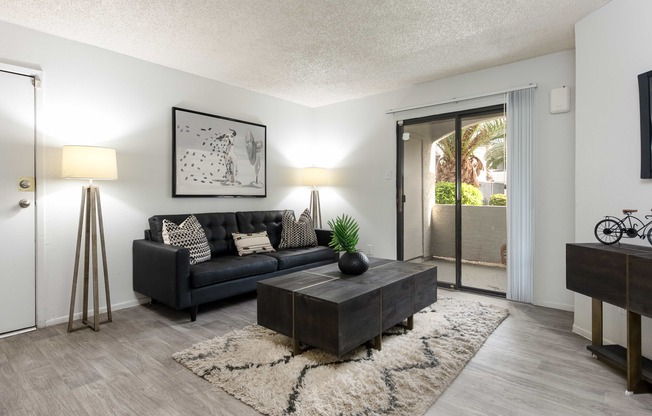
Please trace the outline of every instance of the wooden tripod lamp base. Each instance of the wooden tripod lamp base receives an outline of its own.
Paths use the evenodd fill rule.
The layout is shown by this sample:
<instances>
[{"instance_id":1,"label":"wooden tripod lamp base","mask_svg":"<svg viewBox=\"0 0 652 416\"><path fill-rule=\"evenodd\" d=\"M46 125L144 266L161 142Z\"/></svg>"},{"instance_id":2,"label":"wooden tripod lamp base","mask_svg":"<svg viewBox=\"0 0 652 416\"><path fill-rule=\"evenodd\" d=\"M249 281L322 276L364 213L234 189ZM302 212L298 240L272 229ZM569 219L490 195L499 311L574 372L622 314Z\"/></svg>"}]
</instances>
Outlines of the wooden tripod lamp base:
<instances>
[{"instance_id":1,"label":"wooden tripod lamp base","mask_svg":"<svg viewBox=\"0 0 652 416\"><path fill-rule=\"evenodd\" d=\"M105 241L99 187L90 185L82 187L82 198L79 221L72 289L68 327L68 332L81 329L87 326L98 332L100 324L112 321L111 307ZM83 301L82 322L85 326L73 328L74 312L81 256L82 239L84 243L82 271L83 269ZM107 313L107 319L100 323L99 303L98 254L98 226L102 261ZM91 274L92 276L93 306L93 318L89 321L89 295Z\"/></svg>"},{"instance_id":2,"label":"wooden tripod lamp base","mask_svg":"<svg viewBox=\"0 0 652 416\"><path fill-rule=\"evenodd\" d=\"M312 186L312 189L310 199L310 212L313 222L314 229L322 228L321 210L320 208L319 191L317 190L317 186L326 185L329 181L329 174L327 168L315 167L311 167L302 169L302 184L308 186Z\"/></svg>"}]
</instances>

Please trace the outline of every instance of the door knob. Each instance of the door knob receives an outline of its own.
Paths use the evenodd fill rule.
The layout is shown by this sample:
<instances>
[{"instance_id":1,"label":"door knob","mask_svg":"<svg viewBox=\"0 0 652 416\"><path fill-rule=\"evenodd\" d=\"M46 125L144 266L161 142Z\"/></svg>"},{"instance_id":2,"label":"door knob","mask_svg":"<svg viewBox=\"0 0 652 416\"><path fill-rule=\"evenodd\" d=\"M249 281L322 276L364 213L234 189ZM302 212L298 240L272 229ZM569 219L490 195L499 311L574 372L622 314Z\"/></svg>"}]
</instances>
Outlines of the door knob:
<instances>
[{"instance_id":1,"label":"door knob","mask_svg":"<svg viewBox=\"0 0 652 416\"><path fill-rule=\"evenodd\" d=\"M21 199L19 202L19 206L22 208L26 208L30 206L31 202L29 200L25 199Z\"/></svg>"},{"instance_id":2,"label":"door knob","mask_svg":"<svg viewBox=\"0 0 652 416\"><path fill-rule=\"evenodd\" d=\"M34 192L35 190L35 178L33 177L19 177L18 180L18 190L22 192Z\"/></svg>"}]
</instances>

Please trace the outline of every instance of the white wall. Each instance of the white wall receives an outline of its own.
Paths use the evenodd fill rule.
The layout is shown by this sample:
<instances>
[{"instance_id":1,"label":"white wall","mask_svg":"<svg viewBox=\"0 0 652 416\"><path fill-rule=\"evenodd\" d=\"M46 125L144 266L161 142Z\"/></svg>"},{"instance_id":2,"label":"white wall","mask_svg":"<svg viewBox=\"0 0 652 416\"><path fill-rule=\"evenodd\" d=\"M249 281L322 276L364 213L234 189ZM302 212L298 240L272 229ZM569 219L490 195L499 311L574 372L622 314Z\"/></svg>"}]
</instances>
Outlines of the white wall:
<instances>
[{"instance_id":1,"label":"white wall","mask_svg":"<svg viewBox=\"0 0 652 416\"><path fill-rule=\"evenodd\" d=\"M322 159L320 163L334 169L337 175L327 196L322 196L322 210L325 219L346 212L359 219L361 228L360 248L364 249L371 243L379 257L396 258L396 206L395 202L396 136L395 117L384 114L387 109L424 104L537 83L536 97L535 180L536 191L535 244L535 288L534 299L536 304L570 310L573 306L573 294L565 289L565 243L573 240L574 220L574 110L566 114L550 115L548 109L549 90L566 85L574 92L574 51L566 51L512 64L461 75L392 92L319 108L317 112L317 131L323 147L318 153ZM391 171L391 179L386 179L387 170ZM445 111L450 111L454 106L447 106Z\"/></svg>"},{"instance_id":2,"label":"white wall","mask_svg":"<svg viewBox=\"0 0 652 416\"><path fill-rule=\"evenodd\" d=\"M298 186L296 167L305 166L304 161L296 157L296 150L304 151L315 138L308 135L312 113L311 109L114 53L0 22L0 60L18 61L42 68L44 73L39 127L43 134L38 150L37 180L40 191L37 212L40 225L38 263L38 325L66 322L69 305L81 188L83 182L60 179L61 147L66 144L82 144L106 146L117 149L119 180L98 183L101 187L112 302L115 308L137 304L137 295L132 291L131 274L132 261L131 246L134 239L141 238L149 216L159 213L177 213L258 209L302 209L308 206L309 190ZM268 198L171 198L172 125L170 108L174 106L181 107L267 125Z\"/></svg>"},{"instance_id":3,"label":"white wall","mask_svg":"<svg viewBox=\"0 0 652 416\"><path fill-rule=\"evenodd\" d=\"M576 24L577 77L576 191L576 221L575 242L596 242L593 231L595 225L604 215L619 215L623 208L638 209L641 215L647 214L652 206L652 179L640 179L640 134L637 74L652 70L652 54L650 50L652 3L646 0L620 0L611 2ZM604 335L608 341L626 345L625 316L620 309L605 304ZM583 295L575 295L575 331L589 337L591 330L591 301ZM652 357L652 320L643 317L643 348L645 356ZM623 239L622 243L648 245L647 241Z\"/></svg>"},{"instance_id":4,"label":"white wall","mask_svg":"<svg viewBox=\"0 0 652 416\"><path fill-rule=\"evenodd\" d=\"M572 309L573 295L564 288L564 244L572 239L574 227L573 144L574 112L557 115L548 114L548 90L565 85L574 89L574 52L568 51L321 108L312 109L145 62L136 59L0 22L0 60L40 67L43 71L43 105L39 112L42 137L38 148L40 192L37 207L39 225L38 300L38 324L62 323L67 319L81 183L60 179L61 146L65 144L99 145L117 148L120 180L101 184L113 307L118 308L137 304L138 298L131 288L131 240L141 238L148 217L154 214L257 209L304 209L308 204L308 190L299 186L298 167L318 165L333 168L332 185L320 188L324 222L344 212L360 220L362 250L372 243L377 257L396 258L395 168L396 164L395 118L384 113L388 109L493 91L534 82L539 84L536 94L536 237L535 304ZM268 139L268 198L171 198L171 109L173 105L267 125Z\"/></svg>"}]
</instances>

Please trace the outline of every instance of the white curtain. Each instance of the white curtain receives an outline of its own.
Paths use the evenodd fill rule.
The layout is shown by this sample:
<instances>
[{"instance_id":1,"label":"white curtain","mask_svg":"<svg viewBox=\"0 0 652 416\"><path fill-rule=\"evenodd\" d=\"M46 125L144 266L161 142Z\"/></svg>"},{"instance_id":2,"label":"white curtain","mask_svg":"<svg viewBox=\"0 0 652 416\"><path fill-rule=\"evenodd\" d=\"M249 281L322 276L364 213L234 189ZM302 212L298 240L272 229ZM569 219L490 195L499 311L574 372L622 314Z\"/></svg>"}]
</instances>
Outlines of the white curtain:
<instances>
[{"instance_id":1,"label":"white curtain","mask_svg":"<svg viewBox=\"0 0 652 416\"><path fill-rule=\"evenodd\" d=\"M508 299L523 302L532 303L533 299L534 253L534 196L533 135L534 131L533 124L534 88L528 88L507 93L507 235L507 291L506 295Z\"/></svg>"}]
</instances>

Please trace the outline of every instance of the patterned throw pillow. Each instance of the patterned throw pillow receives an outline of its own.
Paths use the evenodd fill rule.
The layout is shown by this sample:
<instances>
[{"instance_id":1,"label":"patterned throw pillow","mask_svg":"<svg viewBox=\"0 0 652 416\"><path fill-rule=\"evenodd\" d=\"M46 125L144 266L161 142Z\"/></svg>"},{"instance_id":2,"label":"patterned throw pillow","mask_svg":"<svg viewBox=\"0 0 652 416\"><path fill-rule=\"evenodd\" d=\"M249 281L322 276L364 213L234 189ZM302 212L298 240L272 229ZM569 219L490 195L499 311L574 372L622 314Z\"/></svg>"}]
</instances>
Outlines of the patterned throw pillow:
<instances>
[{"instance_id":1,"label":"patterned throw pillow","mask_svg":"<svg viewBox=\"0 0 652 416\"><path fill-rule=\"evenodd\" d=\"M291 248L315 246L317 245L317 237L313 225L309 210L306 208L297 221L295 221L294 212L289 210L285 211L282 218L282 223L281 240L279 246L280 249L287 248Z\"/></svg>"},{"instance_id":2,"label":"patterned throw pillow","mask_svg":"<svg viewBox=\"0 0 652 416\"><path fill-rule=\"evenodd\" d=\"M252 233L231 233L238 252L239 256L243 256L256 253L267 253L275 251L270 242L267 232L263 231L264 232Z\"/></svg>"},{"instance_id":3,"label":"patterned throw pillow","mask_svg":"<svg viewBox=\"0 0 652 416\"><path fill-rule=\"evenodd\" d=\"M162 232L162 236L165 244L186 248L190 250L190 264L196 264L210 260L211 256L210 248L204 231L201 225L195 216L191 215L178 225L166 219L163 220Z\"/></svg>"}]
</instances>

